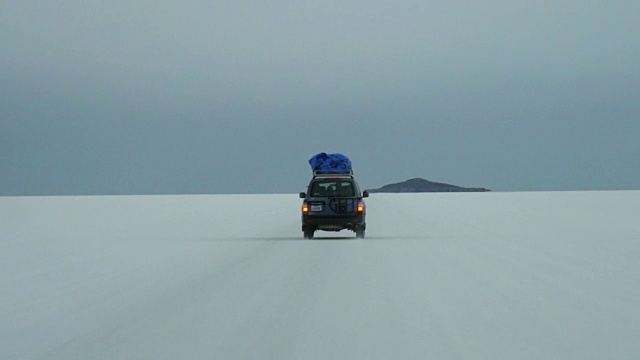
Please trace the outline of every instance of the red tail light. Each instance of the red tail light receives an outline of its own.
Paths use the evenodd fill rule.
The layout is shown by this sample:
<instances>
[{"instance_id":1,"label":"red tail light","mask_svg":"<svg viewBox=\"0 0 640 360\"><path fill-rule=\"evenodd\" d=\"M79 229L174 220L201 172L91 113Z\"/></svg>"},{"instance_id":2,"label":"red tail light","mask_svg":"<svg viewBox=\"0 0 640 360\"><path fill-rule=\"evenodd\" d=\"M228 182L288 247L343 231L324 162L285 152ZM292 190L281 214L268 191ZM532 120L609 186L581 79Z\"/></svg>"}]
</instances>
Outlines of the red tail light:
<instances>
[{"instance_id":1,"label":"red tail light","mask_svg":"<svg viewBox=\"0 0 640 360\"><path fill-rule=\"evenodd\" d=\"M302 208L302 212L303 214L307 214L309 211L309 207L307 202L305 202L307 201L303 202Z\"/></svg>"},{"instance_id":2,"label":"red tail light","mask_svg":"<svg viewBox=\"0 0 640 360\"><path fill-rule=\"evenodd\" d=\"M365 206L363 201L358 201L357 212L359 213L363 213L365 209Z\"/></svg>"}]
</instances>

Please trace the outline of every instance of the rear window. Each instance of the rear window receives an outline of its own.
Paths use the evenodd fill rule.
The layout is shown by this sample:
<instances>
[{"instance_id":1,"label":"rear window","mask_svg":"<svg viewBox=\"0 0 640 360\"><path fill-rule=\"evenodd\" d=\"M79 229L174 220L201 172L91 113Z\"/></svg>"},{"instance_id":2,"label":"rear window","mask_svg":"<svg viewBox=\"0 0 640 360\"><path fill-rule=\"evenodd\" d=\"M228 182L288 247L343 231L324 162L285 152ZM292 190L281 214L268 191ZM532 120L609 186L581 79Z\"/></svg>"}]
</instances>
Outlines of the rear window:
<instances>
[{"instance_id":1,"label":"rear window","mask_svg":"<svg viewBox=\"0 0 640 360\"><path fill-rule=\"evenodd\" d=\"M311 195L314 197L351 197L355 196L355 190L352 182L348 181L317 181L313 183L311 191Z\"/></svg>"}]
</instances>

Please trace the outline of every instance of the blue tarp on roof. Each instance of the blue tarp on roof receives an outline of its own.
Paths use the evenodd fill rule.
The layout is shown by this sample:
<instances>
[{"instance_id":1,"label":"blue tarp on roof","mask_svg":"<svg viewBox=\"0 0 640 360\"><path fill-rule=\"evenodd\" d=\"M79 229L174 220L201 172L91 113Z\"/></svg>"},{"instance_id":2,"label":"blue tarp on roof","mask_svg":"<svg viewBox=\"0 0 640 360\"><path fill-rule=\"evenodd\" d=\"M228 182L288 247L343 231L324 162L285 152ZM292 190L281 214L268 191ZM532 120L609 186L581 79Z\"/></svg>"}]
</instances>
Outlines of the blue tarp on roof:
<instances>
[{"instance_id":1,"label":"blue tarp on roof","mask_svg":"<svg viewBox=\"0 0 640 360\"><path fill-rule=\"evenodd\" d=\"M320 153L313 156L309 161L312 170L327 174L348 174L352 171L351 163L348 157L344 155L340 154L332 154Z\"/></svg>"}]
</instances>

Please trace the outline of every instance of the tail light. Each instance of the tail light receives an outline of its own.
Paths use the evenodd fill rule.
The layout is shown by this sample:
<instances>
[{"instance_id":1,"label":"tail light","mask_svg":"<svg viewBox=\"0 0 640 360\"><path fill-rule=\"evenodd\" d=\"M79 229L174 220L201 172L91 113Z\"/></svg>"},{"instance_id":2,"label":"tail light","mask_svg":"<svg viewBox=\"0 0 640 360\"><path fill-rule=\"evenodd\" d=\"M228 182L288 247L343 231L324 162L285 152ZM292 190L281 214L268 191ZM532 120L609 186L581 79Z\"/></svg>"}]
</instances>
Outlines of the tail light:
<instances>
[{"instance_id":1,"label":"tail light","mask_svg":"<svg viewBox=\"0 0 640 360\"><path fill-rule=\"evenodd\" d=\"M360 200L359 202L358 200L357 212L359 213L363 213L365 209L365 207L364 202Z\"/></svg>"},{"instance_id":2,"label":"tail light","mask_svg":"<svg viewBox=\"0 0 640 360\"><path fill-rule=\"evenodd\" d=\"M308 214L309 211L309 207L307 202L305 202L307 201L303 202L302 209L302 213L304 214Z\"/></svg>"}]
</instances>

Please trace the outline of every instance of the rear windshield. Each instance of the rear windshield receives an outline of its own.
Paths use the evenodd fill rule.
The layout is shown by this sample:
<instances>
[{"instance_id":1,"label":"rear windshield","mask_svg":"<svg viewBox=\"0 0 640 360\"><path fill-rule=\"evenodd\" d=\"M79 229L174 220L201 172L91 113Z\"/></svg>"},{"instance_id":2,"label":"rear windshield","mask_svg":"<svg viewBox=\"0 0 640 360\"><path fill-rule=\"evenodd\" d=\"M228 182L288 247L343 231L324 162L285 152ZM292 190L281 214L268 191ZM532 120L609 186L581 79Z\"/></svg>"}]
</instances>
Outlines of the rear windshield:
<instances>
[{"instance_id":1,"label":"rear windshield","mask_svg":"<svg viewBox=\"0 0 640 360\"><path fill-rule=\"evenodd\" d=\"M332 181L327 180L323 181L317 181L313 183L311 191L311 195L314 197L351 197L355 196L355 190L352 182L348 181Z\"/></svg>"}]
</instances>

